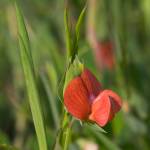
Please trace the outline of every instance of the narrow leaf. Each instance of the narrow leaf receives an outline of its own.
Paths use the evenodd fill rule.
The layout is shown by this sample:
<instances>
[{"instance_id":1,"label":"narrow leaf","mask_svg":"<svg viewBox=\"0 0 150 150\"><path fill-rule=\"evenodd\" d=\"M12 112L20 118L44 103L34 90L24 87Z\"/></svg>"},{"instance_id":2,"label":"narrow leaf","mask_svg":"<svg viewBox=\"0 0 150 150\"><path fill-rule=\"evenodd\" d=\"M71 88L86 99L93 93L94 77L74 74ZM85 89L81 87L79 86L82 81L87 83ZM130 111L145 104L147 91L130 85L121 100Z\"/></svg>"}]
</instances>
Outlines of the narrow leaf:
<instances>
[{"instance_id":1,"label":"narrow leaf","mask_svg":"<svg viewBox=\"0 0 150 150\"><path fill-rule=\"evenodd\" d=\"M25 47L27 51L28 56L30 60L30 62L32 65L33 68L32 54L31 56L30 46L28 34L26 29L24 20L22 16L23 16L21 12L19 6L18 8L17 3L15 3L16 10L16 14L19 31L19 34L22 38L24 42Z\"/></svg>"},{"instance_id":2,"label":"narrow leaf","mask_svg":"<svg viewBox=\"0 0 150 150\"><path fill-rule=\"evenodd\" d=\"M81 12L80 16L79 17L76 25L76 29L74 30L76 30L76 34L77 42L78 42L80 34L80 30L82 21L84 17L86 9L86 5Z\"/></svg>"},{"instance_id":3,"label":"narrow leaf","mask_svg":"<svg viewBox=\"0 0 150 150\"><path fill-rule=\"evenodd\" d=\"M41 108L40 109L39 97L36 85L35 76L33 69L33 65L32 60L31 53L29 45L29 41L28 36L25 25L23 17L17 4L15 4L16 8L16 13L18 26L20 51L20 55L23 67L24 75L25 78L27 91L29 99L29 102L33 118L35 128L39 145L39 149L42 150L47 150L47 146L45 130L44 125Z\"/></svg>"},{"instance_id":4,"label":"narrow leaf","mask_svg":"<svg viewBox=\"0 0 150 150\"><path fill-rule=\"evenodd\" d=\"M55 68L53 64L47 63L46 66L46 70L48 77L50 85L51 89L52 87L52 91L55 95L56 94L57 88L57 81L58 81L57 77L57 73Z\"/></svg>"},{"instance_id":5,"label":"narrow leaf","mask_svg":"<svg viewBox=\"0 0 150 150\"><path fill-rule=\"evenodd\" d=\"M69 24L68 15L67 8L65 9L64 18L65 29L66 35L66 39L67 53L67 58L69 59L72 55L71 49L72 51L71 44L72 44L71 39L71 32L69 28Z\"/></svg>"},{"instance_id":6,"label":"narrow leaf","mask_svg":"<svg viewBox=\"0 0 150 150\"><path fill-rule=\"evenodd\" d=\"M86 123L83 125L91 128L96 131L104 133L107 133L104 129L95 124L90 123Z\"/></svg>"},{"instance_id":7,"label":"narrow leaf","mask_svg":"<svg viewBox=\"0 0 150 150\"><path fill-rule=\"evenodd\" d=\"M49 81L48 80L44 74L41 74L41 78L44 86L45 88L45 90L47 94L50 106L50 107L54 121L56 128L57 130L59 126L59 115L58 110L56 106L56 101L55 103L56 98L55 98L49 85L48 86Z\"/></svg>"},{"instance_id":8,"label":"narrow leaf","mask_svg":"<svg viewBox=\"0 0 150 150\"><path fill-rule=\"evenodd\" d=\"M83 20L86 8L85 6L83 9L84 10L82 10L77 22L75 28L75 36L73 38L72 50L70 51L72 51L72 55L71 62L73 62L75 58L76 54L77 56L78 50L78 43L80 35L80 31L82 20Z\"/></svg>"}]
</instances>

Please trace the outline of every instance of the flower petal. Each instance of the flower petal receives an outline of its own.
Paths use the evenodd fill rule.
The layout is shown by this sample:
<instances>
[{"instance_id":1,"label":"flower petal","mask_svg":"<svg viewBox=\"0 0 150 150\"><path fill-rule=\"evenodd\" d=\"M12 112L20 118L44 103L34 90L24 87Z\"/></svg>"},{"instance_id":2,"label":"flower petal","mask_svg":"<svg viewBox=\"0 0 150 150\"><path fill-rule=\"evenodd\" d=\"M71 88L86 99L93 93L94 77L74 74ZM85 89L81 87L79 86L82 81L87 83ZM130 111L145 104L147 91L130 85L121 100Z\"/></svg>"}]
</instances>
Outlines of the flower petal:
<instances>
[{"instance_id":1,"label":"flower petal","mask_svg":"<svg viewBox=\"0 0 150 150\"><path fill-rule=\"evenodd\" d=\"M90 97L88 97L92 100L95 99L95 96L96 98L101 90L101 84L100 83L96 78L88 69L84 69L83 74L82 72L81 77L90 95Z\"/></svg>"},{"instance_id":2,"label":"flower petal","mask_svg":"<svg viewBox=\"0 0 150 150\"><path fill-rule=\"evenodd\" d=\"M106 96L102 94L100 94L96 99L92 105L92 112L89 118L91 120L95 122L99 125L103 127L104 126L105 126L109 119L111 109L111 105L110 102Z\"/></svg>"},{"instance_id":3,"label":"flower petal","mask_svg":"<svg viewBox=\"0 0 150 150\"><path fill-rule=\"evenodd\" d=\"M88 119L88 115L89 115L91 110L90 107L91 107L88 99L89 95L87 90L81 78L82 77L77 77L70 81L70 82L66 88L64 94L64 103L69 113L70 113L75 117L79 119L84 120Z\"/></svg>"},{"instance_id":4,"label":"flower petal","mask_svg":"<svg viewBox=\"0 0 150 150\"><path fill-rule=\"evenodd\" d=\"M111 104L111 108L114 113L118 112L121 108L122 104L121 98L114 92L110 90L105 90L103 91L105 94L106 95L109 97Z\"/></svg>"},{"instance_id":5,"label":"flower petal","mask_svg":"<svg viewBox=\"0 0 150 150\"><path fill-rule=\"evenodd\" d=\"M92 106L92 112L89 118L90 120L95 121L98 125L103 126L104 126L110 121L114 118L116 112L118 112L120 110L122 102L121 101L120 97L112 91L110 90L104 90L103 93L102 91L93 103Z\"/></svg>"}]
</instances>

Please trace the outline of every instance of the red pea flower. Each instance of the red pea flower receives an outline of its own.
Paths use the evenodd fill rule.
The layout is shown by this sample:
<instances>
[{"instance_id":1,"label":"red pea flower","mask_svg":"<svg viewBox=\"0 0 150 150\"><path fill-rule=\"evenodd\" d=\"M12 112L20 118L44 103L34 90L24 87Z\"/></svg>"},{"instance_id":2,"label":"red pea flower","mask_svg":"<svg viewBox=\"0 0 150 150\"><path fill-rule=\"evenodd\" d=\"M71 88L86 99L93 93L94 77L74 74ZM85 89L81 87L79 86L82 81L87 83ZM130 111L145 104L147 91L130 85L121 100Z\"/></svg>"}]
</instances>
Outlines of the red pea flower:
<instances>
[{"instance_id":1,"label":"red pea flower","mask_svg":"<svg viewBox=\"0 0 150 150\"><path fill-rule=\"evenodd\" d=\"M99 42L98 45L98 55L96 55L97 59L98 62L99 60L99 66L101 63L101 68L106 68L110 70L113 70L115 62L114 57L113 45L110 41L107 41L103 42Z\"/></svg>"},{"instance_id":2,"label":"red pea flower","mask_svg":"<svg viewBox=\"0 0 150 150\"><path fill-rule=\"evenodd\" d=\"M114 69L115 65L114 45L112 41L108 40L103 41L99 41L96 36L96 32L95 29L90 26L89 25L88 34L88 39L94 55L95 60L97 67L101 70L108 70L112 71Z\"/></svg>"},{"instance_id":3,"label":"red pea flower","mask_svg":"<svg viewBox=\"0 0 150 150\"><path fill-rule=\"evenodd\" d=\"M122 105L121 99L117 94L110 90L102 90L101 85L96 78L88 69L84 69L80 76L78 76L71 80L67 86L64 93L64 103L69 113L78 119L85 121L91 121L96 123L101 127L105 126L108 122L112 120L117 112L121 109L121 105Z\"/></svg>"}]
</instances>

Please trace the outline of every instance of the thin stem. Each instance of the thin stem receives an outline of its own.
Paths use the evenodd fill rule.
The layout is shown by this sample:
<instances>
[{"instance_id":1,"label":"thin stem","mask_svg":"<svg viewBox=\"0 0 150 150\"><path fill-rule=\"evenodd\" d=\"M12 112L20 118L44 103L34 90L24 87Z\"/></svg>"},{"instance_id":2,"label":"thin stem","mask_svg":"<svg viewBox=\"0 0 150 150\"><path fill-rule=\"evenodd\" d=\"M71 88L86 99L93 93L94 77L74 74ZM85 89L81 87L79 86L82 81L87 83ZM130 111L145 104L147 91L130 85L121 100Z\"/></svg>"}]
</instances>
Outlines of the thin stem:
<instances>
[{"instance_id":1,"label":"thin stem","mask_svg":"<svg viewBox=\"0 0 150 150\"><path fill-rule=\"evenodd\" d=\"M60 122L60 127L57 132L56 139L55 137L55 142L52 149L55 150L56 150L59 144L58 144L60 137L60 136L63 131L64 126L65 128L65 123L67 112L64 110L61 121Z\"/></svg>"},{"instance_id":2,"label":"thin stem","mask_svg":"<svg viewBox=\"0 0 150 150\"><path fill-rule=\"evenodd\" d=\"M68 127L66 130L66 135L65 139L64 150L68 150L70 138L71 132L71 127Z\"/></svg>"},{"instance_id":3,"label":"thin stem","mask_svg":"<svg viewBox=\"0 0 150 150\"><path fill-rule=\"evenodd\" d=\"M73 122L73 118L71 121L71 123L69 123L65 133L66 135L64 145L64 150L68 150L69 145L70 141L71 134L71 130Z\"/></svg>"},{"instance_id":4,"label":"thin stem","mask_svg":"<svg viewBox=\"0 0 150 150\"><path fill-rule=\"evenodd\" d=\"M60 136L61 138L64 137L64 141L63 144L64 142L63 146L62 144L63 150L67 150L69 145L71 134L71 130L73 123L74 120L71 116L71 122L70 120L70 116L69 118L67 112L65 109L62 117L62 118L60 127L57 133L56 139L54 144L53 149L54 150L58 149L59 145L60 146L58 143L60 140Z\"/></svg>"}]
</instances>

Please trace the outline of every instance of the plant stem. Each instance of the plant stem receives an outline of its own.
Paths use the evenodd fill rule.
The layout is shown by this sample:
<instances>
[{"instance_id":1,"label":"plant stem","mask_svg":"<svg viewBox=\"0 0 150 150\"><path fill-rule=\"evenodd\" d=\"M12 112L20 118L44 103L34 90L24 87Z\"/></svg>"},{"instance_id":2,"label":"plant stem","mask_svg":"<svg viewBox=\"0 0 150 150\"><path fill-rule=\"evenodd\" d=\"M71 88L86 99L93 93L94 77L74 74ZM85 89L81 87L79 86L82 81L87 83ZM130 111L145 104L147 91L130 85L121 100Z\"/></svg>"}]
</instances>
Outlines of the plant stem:
<instances>
[{"instance_id":1,"label":"plant stem","mask_svg":"<svg viewBox=\"0 0 150 150\"><path fill-rule=\"evenodd\" d=\"M66 130L65 134L66 134L64 146L64 150L68 150L69 144L71 133L71 126L69 125Z\"/></svg>"},{"instance_id":2,"label":"plant stem","mask_svg":"<svg viewBox=\"0 0 150 150\"><path fill-rule=\"evenodd\" d=\"M56 138L53 148L53 150L59 149L57 148L58 146L58 142L60 142L60 138L61 138L65 139L63 141L62 148L63 150L67 150L68 149L71 135L71 130L73 122L74 121L72 117L71 118L71 122L70 120L70 116L69 118L66 110L64 110L63 116L60 127L57 134Z\"/></svg>"}]
</instances>

